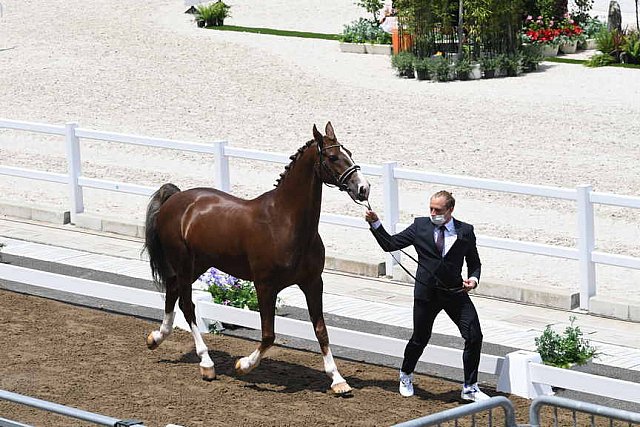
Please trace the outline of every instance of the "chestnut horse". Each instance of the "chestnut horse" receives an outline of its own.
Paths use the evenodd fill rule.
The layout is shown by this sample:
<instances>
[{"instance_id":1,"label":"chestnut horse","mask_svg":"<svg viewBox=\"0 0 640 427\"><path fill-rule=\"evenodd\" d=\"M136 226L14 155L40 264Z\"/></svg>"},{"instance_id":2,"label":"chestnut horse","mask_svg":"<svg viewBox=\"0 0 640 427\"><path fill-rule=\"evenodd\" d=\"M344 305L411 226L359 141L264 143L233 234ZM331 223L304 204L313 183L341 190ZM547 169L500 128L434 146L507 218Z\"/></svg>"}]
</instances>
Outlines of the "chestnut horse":
<instances>
[{"instance_id":1,"label":"chestnut horse","mask_svg":"<svg viewBox=\"0 0 640 427\"><path fill-rule=\"evenodd\" d=\"M237 374L245 374L257 367L265 353L275 342L274 319L277 294L286 287L297 284L305 295L311 320L322 352L325 371L332 381L331 388L338 396L349 393L351 388L337 370L329 345L322 304L323 282L321 276L325 260L325 249L318 231L323 183L336 186L345 191L356 201L367 201L370 186L351 157L351 153L337 140L330 122L326 125L324 137L313 125L313 138L298 150L276 184L276 188L252 200L244 200L215 189L199 188L181 191L175 185L165 184L152 196L147 209L145 247L149 254L151 269L155 280L166 292L164 319L159 330L152 331L147 338L147 346L153 350L171 333L176 300L191 328L200 362L200 369L203 380L215 379L215 369L207 348L196 326L195 309L191 296L192 284L200 275L213 266L235 277L253 282L257 293L261 320L262 338L259 346L252 354L237 361L235 366Z\"/></svg>"}]
</instances>

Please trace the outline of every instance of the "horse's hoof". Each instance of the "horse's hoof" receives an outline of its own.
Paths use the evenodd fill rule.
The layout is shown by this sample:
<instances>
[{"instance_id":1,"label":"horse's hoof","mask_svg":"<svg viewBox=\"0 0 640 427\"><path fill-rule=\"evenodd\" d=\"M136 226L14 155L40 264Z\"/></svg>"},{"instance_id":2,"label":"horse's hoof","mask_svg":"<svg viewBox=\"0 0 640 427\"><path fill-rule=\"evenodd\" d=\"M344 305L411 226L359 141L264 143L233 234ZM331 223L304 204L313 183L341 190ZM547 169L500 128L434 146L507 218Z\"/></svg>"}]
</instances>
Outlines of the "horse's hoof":
<instances>
[{"instance_id":1,"label":"horse's hoof","mask_svg":"<svg viewBox=\"0 0 640 427\"><path fill-rule=\"evenodd\" d=\"M150 333L147 338L146 341L146 342L148 349L153 350L155 350L159 345L154 339L152 334Z\"/></svg>"},{"instance_id":2,"label":"horse's hoof","mask_svg":"<svg viewBox=\"0 0 640 427\"><path fill-rule=\"evenodd\" d=\"M352 389L346 382L342 382L331 386L331 389L334 394L335 395L339 397L351 397L352 395Z\"/></svg>"},{"instance_id":3,"label":"horse's hoof","mask_svg":"<svg viewBox=\"0 0 640 427\"><path fill-rule=\"evenodd\" d=\"M200 367L201 376L204 381L212 381L217 378L216 377L215 371L214 367Z\"/></svg>"},{"instance_id":4,"label":"horse's hoof","mask_svg":"<svg viewBox=\"0 0 640 427\"><path fill-rule=\"evenodd\" d=\"M241 359L238 359L235 364L235 369L237 374L240 375L244 375L250 372L250 370L244 370L241 365Z\"/></svg>"}]
</instances>

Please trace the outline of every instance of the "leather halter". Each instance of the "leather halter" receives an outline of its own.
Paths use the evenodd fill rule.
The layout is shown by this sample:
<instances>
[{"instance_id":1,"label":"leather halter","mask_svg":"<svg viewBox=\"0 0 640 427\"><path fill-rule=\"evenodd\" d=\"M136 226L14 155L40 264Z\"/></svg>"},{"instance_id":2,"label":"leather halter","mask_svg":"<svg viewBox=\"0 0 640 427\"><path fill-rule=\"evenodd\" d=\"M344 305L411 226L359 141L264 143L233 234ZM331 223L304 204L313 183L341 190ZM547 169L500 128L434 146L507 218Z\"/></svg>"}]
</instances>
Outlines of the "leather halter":
<instances>
[{"instance_id":1,"label":"leather halter","mask_svg":"<svg viewBox=\"0 0 640 427\"><path fill-rule=\"evenodd\" d=\"M332 184L324 182L328 186L335 186L341 191L351 192L346 184L346 183L351 176L352 175L361 169L359 165L355 164L349 155L349 160L351 161L352 165L347 168L338 176L330 167L326 165L323 159L323 152L328 149L337 147L342 149L343 145L341 144L336 144L320 148L320 144L317 144L319 157L319 163L323 168L329 172L330 176L332 176L334 183Z\"/></svg>"}]
</instances>

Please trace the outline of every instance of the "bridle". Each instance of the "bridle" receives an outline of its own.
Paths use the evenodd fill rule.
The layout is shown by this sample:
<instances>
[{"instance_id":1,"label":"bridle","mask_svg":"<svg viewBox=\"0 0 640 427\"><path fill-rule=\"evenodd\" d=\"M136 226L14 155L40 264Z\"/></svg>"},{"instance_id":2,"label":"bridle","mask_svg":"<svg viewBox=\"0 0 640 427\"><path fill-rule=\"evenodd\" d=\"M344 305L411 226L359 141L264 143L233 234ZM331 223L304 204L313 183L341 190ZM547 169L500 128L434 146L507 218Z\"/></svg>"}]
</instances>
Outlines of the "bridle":
<instances>
[{"instance_id":1,"label":"bridle","mask_svg":"<svg viewBox=\"0 0 640 427\"><path fill-rule=\"evenodd\" d=\"M351 191L346 183L352 175L362 168L354 162L350 155L346 154L352 165L347 168L339 175L334 172L330 167L326 165L325 160L323 160L324 155L324 151L333 148L344 148L342 144L337 144L321 147L317 144L318 153L319 159L318 157L319 166L325 170L333 179L334 183L322 182L329 187L336 187L341 191L345 191L351 195ZM367 207L371 209L368 201L363 202L359 201L354 197L352 197L353 201L357 204ZM345 154L348 152L344 149Z\"/></svg>"}]
</instances>

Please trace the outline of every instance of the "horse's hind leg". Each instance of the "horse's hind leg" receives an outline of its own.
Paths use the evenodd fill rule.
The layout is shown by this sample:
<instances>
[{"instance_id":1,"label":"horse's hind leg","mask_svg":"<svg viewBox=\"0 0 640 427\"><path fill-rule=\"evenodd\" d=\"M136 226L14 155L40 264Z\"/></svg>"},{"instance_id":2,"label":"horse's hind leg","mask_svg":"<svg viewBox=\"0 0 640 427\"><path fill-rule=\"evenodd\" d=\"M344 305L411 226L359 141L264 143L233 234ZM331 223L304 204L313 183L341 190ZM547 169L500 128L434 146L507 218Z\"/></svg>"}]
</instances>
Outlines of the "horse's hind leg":
<instances>
[{"instance_id":1,"label":"horse's hind leg","mask_svg":"<svg viewBox=\"0 0 640 427\"><path fill-rule=\"evenodd\" d=\"M273 288L264 284L255 284L257 293L260 312L262 337L261 342L257 349L249 356L241 358L236 361L235 368L238 375L243 375L248 373L257 367L267 350L273 345L275 338L274 325L275 307L277 294Z\"/></svg>"},{"instance_id":2,"label":"horse's hind leg","mask_svg":"<svg viewBox=\"0 0 640 427\"><path fill-rule=\"evenodd\" d=\"M179 306L182 311L189 326L195 342L196 352L201 360L200 365L200 372L203 380L208 381L213 381L216 377L214 363L209 355L207 347L197 326L195 314L195 306L192 300L192 284L193 280L179 283Z\"/></svg>"},{"instance_id":3,"label":"horse's hind leg","mask_svg":"<svg viewBox=\"0 0 640 427\"><path fill-rule=\"evenodd\" d=\"M175 304L179 295L176 283L177 276L172 276L166 281L165 306L164 318L159 330L152 331L148 336L146 342L149 349L154 350L172 333L175 314L174 310L175 308Z\"/></svg>"},{"instance_id":4,"label":"horse's hind leg","mask_svg":"<svg viewBox=\"0 0 640 427\"><path fill-rule=\"evenodd\" d=\"M332 380L331 388L334 393L341 396L349 395L352 389L341 375L338 370L330 349L328 335L323 315L322 296L323 285L322 278L319 276L307 283L300 283L299 285L305 295L312 324L323 355L324 368L326 373Z\"/></svg>"}]
</instances>

